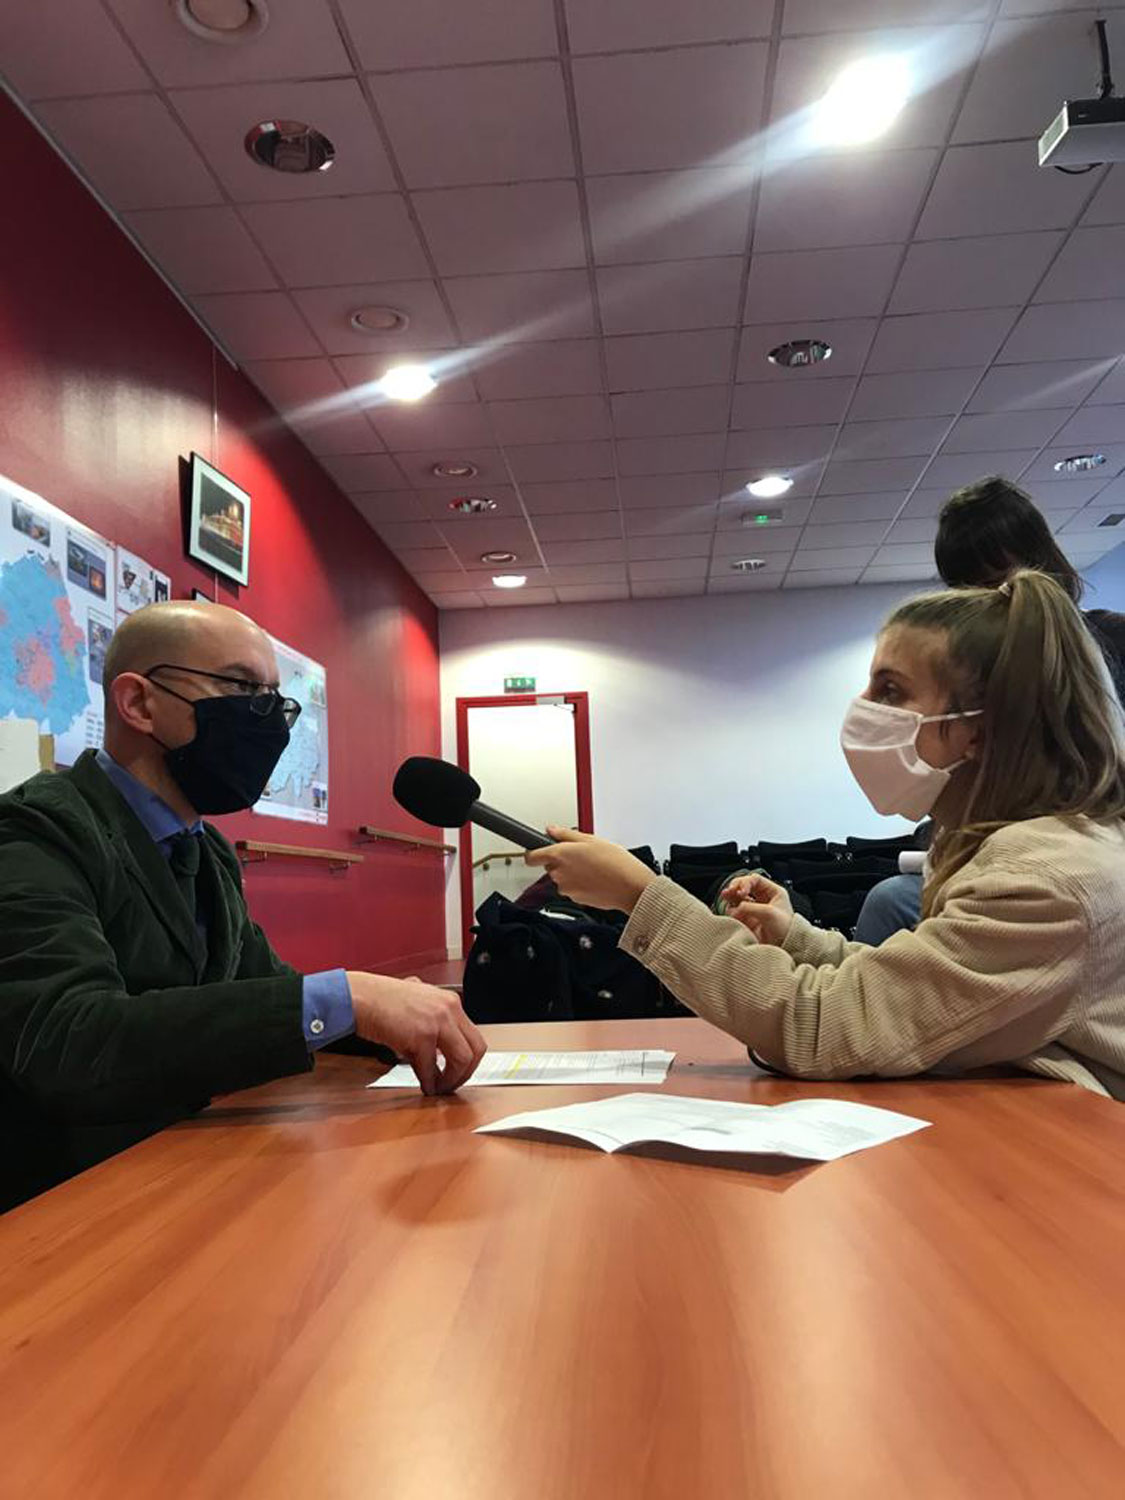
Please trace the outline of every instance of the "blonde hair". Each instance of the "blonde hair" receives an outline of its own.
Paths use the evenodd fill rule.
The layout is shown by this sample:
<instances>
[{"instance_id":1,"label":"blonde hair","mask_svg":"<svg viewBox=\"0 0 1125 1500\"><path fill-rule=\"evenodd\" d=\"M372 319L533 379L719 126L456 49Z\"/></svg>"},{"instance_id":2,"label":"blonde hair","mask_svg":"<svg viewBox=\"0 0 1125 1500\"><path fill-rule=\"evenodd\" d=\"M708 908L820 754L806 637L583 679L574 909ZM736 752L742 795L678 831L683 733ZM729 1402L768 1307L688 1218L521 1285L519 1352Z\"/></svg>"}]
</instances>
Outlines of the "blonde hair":
<instances>
[{"instance_id":1,"label":"blonde hair","mask_svg":"<svg viewBox=\"0 0 1125 1500\"><path fill-rule=\"evenodd\" d=\"M922 910L928 914L938 888L973 856L987 836L1010 823L1045 816L1106 822L1125 818L1125 740L1121 711L1105 661L1074 603L1053 579L1035 570L1020 570L998 588L966 588L921 596L903 604L887 624L941 633L945 646L933 669L950 693L950 711L982 710L972 776L957 826L937 828L931 852L933 872L927 884Z\"/></svg>"}]
</instances>

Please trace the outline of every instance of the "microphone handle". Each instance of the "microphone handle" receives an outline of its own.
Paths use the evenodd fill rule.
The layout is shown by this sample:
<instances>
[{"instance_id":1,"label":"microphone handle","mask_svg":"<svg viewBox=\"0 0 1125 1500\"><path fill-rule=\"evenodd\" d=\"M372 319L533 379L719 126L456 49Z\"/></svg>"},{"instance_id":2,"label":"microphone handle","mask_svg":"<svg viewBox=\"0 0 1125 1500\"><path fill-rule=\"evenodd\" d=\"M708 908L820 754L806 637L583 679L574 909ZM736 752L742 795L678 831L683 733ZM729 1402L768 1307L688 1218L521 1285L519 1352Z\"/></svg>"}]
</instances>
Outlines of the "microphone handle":
<instances>
[{"instance_id":1,"label":"microphone handle","mask_svg":"<svg viewBox=\"0 0 1125 1500\"><path fill-rule=\"evenodd\" d=\"M468 821L473 823L509 840L528 851L550 846L554 841L546 835L478 801L470 806Z\"/></svg>"}]
</instances>

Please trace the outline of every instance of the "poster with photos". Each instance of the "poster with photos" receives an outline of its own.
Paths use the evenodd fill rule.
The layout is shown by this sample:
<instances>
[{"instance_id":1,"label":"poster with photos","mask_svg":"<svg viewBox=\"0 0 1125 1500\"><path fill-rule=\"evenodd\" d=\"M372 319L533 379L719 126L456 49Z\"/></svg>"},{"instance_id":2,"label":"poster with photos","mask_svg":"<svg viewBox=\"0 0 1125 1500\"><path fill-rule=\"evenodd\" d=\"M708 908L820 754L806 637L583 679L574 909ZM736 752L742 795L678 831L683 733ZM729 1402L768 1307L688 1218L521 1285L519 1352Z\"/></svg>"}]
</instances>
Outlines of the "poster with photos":
<instances>
[{"instance_id":1,"label":"poster with photos","mask_svg":"<svg viewBox=\"0 0 1125 1500\"><path fill-rule=\"evenodd\" d=\"M133 612L155 602L162 602L170 599L170 579L142 558L122 547L117 547L117 623Z\"/></svg>"}]
</instances>

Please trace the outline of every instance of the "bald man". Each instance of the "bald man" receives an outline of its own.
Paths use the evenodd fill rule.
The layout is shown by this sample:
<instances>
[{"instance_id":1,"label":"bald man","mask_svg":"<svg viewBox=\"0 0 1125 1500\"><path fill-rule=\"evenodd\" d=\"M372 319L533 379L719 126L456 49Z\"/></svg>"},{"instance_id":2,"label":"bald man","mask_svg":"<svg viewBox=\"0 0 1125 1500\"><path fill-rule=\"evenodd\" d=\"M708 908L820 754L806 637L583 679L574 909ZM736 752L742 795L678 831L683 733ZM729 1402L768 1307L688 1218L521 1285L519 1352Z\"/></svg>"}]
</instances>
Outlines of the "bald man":
<instances>
[{"instance_id":1,"label":"bald man","mask_svg":"<svg viewBox=\"0 0 1125 1500\"><path fill-rule=\"evenodd\" d=\"M213 604L166 602L137 611L113 635L105 660L106 746L85 753L71 770L35 776L0 799L0 1207L8 1207L202 1107L212 1096L309 1069L317 1048L352 1032L410 1060L426 1093L453 1090L472 1073L485 1047L454 994L416 982L341 970L303 976L281 961L246 910L235 852L203 816L235 811L257 802L284 750L301 705L279 695L276 657L268 637L240 612Z\"/></svg>"}]
</instances>

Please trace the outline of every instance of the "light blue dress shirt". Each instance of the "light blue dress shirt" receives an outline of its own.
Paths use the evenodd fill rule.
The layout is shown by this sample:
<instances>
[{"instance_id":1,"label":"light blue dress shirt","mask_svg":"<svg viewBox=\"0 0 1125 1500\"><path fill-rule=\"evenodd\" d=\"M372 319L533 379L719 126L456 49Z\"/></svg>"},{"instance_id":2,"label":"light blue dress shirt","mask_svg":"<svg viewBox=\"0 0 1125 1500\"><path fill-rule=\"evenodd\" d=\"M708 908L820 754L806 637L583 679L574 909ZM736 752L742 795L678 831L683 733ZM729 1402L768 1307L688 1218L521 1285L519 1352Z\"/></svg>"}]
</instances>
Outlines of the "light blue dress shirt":
<instances>
[{"instance_id":1,"label":"light blue dress shirt","mask_svg":"<svg viewBox=\"0 0 1125 1500\"><path fill-rule=\"evenodd\" d=\"M302 1000L304 1034L310 1050L315 1050L354 1031L354 1015L350 991L345 970L337 969L304 976ZM202 819L188 827L165 801L121 766L104 749L97 752L97 763L143 825L166 859L170 856L172 840L184 831L202 836Z\"/></svg>"}]
</instances>

